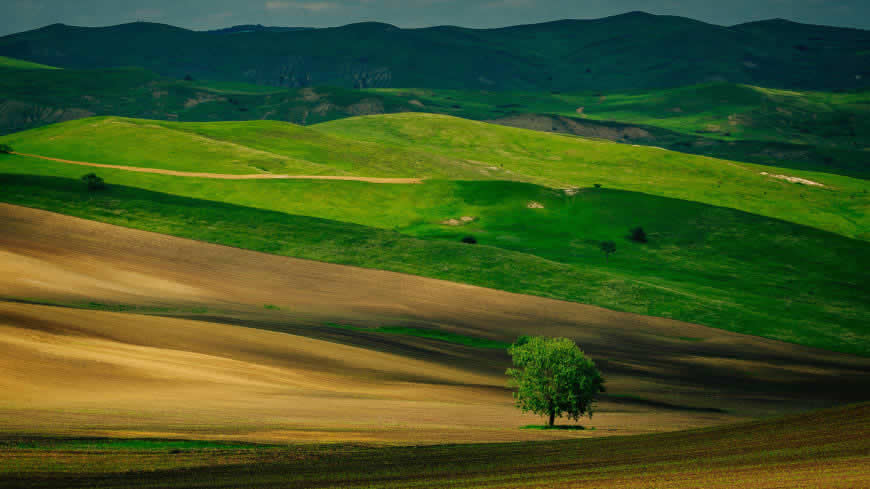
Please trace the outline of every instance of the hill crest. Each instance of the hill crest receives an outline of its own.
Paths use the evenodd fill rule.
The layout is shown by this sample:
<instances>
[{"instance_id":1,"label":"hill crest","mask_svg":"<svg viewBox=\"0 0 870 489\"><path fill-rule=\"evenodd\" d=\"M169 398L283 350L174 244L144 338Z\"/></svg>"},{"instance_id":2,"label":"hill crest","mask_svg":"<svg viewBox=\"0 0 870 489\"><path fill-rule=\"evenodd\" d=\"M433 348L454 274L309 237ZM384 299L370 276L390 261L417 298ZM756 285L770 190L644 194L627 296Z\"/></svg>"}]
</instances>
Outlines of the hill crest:
<instances>
[{"instance_id":1,"label":"hill crest","mask_svg":"<svg viewBox=\"0 0 870 489\"><path fill-rule=\"evenodd\" d=\"M786 88L825 89L866 87L864 74L870 70L865 55L867 31L826 27L822 37L818 26L764 22L725 27L681 17L633 13L593 20L567 20L494 29L447 27L408 29L372 22L319 29L285 30L274 28L246 32L245 36L222 36L160 24L142 22L95 28L57 25L0 38L0 55L66 68L103 68L136 65L166 76L241 82L287 87L334 86L355 88L402 87L508 90L605 90L663 88L718 81Z\"/></svg>"}]
</instances>

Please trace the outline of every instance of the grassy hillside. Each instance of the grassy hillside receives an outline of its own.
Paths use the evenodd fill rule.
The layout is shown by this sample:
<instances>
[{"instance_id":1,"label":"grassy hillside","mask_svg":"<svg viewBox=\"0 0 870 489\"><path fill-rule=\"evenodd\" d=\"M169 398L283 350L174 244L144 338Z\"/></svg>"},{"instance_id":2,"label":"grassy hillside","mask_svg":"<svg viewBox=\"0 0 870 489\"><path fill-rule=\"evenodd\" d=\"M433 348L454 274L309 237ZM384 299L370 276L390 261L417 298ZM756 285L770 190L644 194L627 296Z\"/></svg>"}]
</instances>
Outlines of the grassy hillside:
<instances>
[{"instance_id":1,"label":"grassy hillside","mask_svg":"<svg viewBox=\"0 0 870 489\"><path fill-rule=\"evenodd\" d=\"M281 120L304 124L363 114L412 110L413 106L395 97L384 97L364 92L339 89L290 90L239 83L196 81L189 82L164 78L142 69L119 69L115 70L14 70L5 72L0 82L0 135L53 123L96 115L126 116L153 119L191 121L221 121L266 119Z\"/></svg>"},{"instance_id":2,"label":"grassy hillside","mask_svg":"<svg viewBox=\"0 0 870 489\"><path fill-rule=\"evenodd\" d=\"M583 302L620 310L667 317L830 349L866 354L867 337L866 270L861 264L870 259L866 242L741 212L648 195L609 189L583 189L574 195L525 183L430 181L422 185L380 185L351 182L286 181L227 181L172 177L103 169L98 171L112 186L105 194L89 194L77 179L84 171L80 167L18 157L1 158L6 201L132 227L289 256L398 271L512 291ZM625 238L630 227L643 226L651 237L648 244L633 243ZM601 240L615 240L618 251L607 260L597 247ZM474 220L464 226L441 224L465 216ZM458 241L465 235L475 235L480 245L465 245ZM544 208L528 208L533 201Z\"/></svg>"},{"instance_id":3,"label":"grassy hillside","mask_svg":"<svg viewBox=\"0 0 870 489\"><path fill-rule=\"evenodd\" d=\"M742 140L765 141L865 149L870 133L867 116L870 111L870 93L863 91L841 93L770 89L746 85L716 83L668 89L627 91L604 90L593 93L491 92L417 89L378 89L371 92L407 97L414 97L426 107L443 108L449 113L472 119L491 119L522 113L548 114L595 120L613 121L657 127L683 134L730 141Z\"/></svg>"},{"instance_id":4,"label":"grassy hillside","mask_svg":"<svg viewBox=\"0 0 870 489\"><path fill-rule=\"evenodd\" d=\"M421 110L546 131L570 133L639 144L661 146L681 151L773 165L866 176L869 171L866 164L870 139L870 91L843 93L776 90L750 86L719 83L670 89L622 92L566 93L485 92L412 89L386 89L373 92L417 100Z\"/></svg>"},{"instance_id":5,"label":"grassy hillside","mask_svg":"<svg viewBox=\"0 0 870 489\"><path fill-rule=\"evenodd\" d=\"M395 114L347 119L317 125L316 129L339 136L386 145L395 148L429 152L451 158L473 161L508 171L517 178L555 187L587 187L597 183L608 187L676 198L732 208L807 225L866 240L870 229L870 198L865 181L835 175L778 169L684 154L660 149L585 139L498 126L439 115ZM762 173L802 177L823 186L797 184Z\"/></svg>"},{"instance_id":6,"label":"grassy hillside","mask_svg":"<svg viewBox=\"0 0 870 489\"><path fill-rule=\"evenodd\" d=\"M397 114L340 120L310 128L275 122L185 124L112 118L81 120L0 137L19 152L97 163L216 173L285 173L305 175L333 174L384 177L417 177L479 179L507 179L537 183L553 187L588 187L592 184L733 208L864 239L870 231L870 196L863 181L835 175L801 172L725 161L650 148L503 127L438 115ZM796 184L761 173L802 177L824 186Z\"/></svg>"},{"instance_id":7,"label":"grassy hillside","mask_svg":"<svg viewBox=\"0 0 870 489\"><path fill-rule=\"evenodd\" d=\"M45 433L84 436L189 436L264 442L358 440L424 443L504 441L629 434L704 426L866 400L870 358L835 353L666 319L398 273L291 258L142 231L24 207L0 204L0 268L10 273L0 274L0 341L10 353L0 358L0 377L8 380L0 393L2 433ZM595 409L594 432L521 430L541 419L515 410L503 375L510 361L503 347L525 333L573 338L604 372L609 390ZM323 250L330 238L345 244L352 240L353 227L267 212L248 213L249 223L235 222L239 214L221 205L213 216L188 205L187 217L212 218L223 210L231 221L208 225L217 236L279 248L324 231L330 237L303 245ZM464 261L463 253L494 254L446 244L440 248L441 266ZM356 254L375 256L377 240L356 233ZM404 237L398 244L409 259L416 259L415 240ZM133 219L144 215L127 205L113 212ZM242 234L245 225L274 232ZM130 416L102 416L119 408ZM157 220L145 216L143 222L160 226Z\"/></svg>"},{"instance_id":8,"label":"grassy hillside","mask_svg":"<svg viewBox=\"0 0 870 489\"><path fill-rule=\"evenodd\" d=\"M569 20L496 29L468 29L451 26L409 30L372 22L333 28L279 32L265 30L220 33L196 32L160 24L136 23L100 28L73 27L60 24L0 38L0 54L66 68L139 66L176 79L191 73L194 78L294 87L329 85L350 88L393 87L518 90L555 90L665 88L715 81L746 83L777 87L828 89L866 86L866 31L782 22L764 22L727 27L711 25L689 19L635 12L596 20Z\"/></svg>"},{"instance_id":9,"label":"grassy hillside","mask_svg":"<svg viewBox=\"0 0 870 489\"><path fill-rule=\"evenodd\" d=\"M273 446L144 439L130 440L39 438L8 438L2 442L1 472L13 485L21 483L31 487L133 487L200 487L205 480L211 487L325 487L372 488L413 487L430 488L512 487L561 488L585 483L603 488L632 486L670 488L694 487L729 488L738 486L846 488L866 486L867 438L870 433L867 405L859 405L782 418L707 429L646 436L538 443L378 448L359 446Z\"/></svg>"},{"instance_id":10,"label":"grassy hillside","mask_svg":"<svg viewBox=\"0 0 870 489\"><path fill-rule=\"evenodd\" d=\"M0 57L0 71L11 70L56 70L59 69L54 67L17 59L1 56ZM5 72L3 76L7 76Z\"/></svg>"},{"instance_id":11,"label":"grassy hillside","mask_svg":"<svg viewBox=\"0 0 870 489\"><path fill-rule=\"evenodd\" d=\"M109 117L84 119L13 134L0 138L19 152L86 162L185 171L231 174L247 174L266 173L302 175L336 175L474 178L483 175L506 177L507 172L487 169L484 165L406 149L391 148L375 143L362 142L287 123L272 121L197 123L178 123Z\"/></svg>"},{"instance_id":12,"label":"grassy hillside","mask_svg":"<svg viewBox=\"0 0 870 489\"><path fill-rule=\"evenodd\" d=\"M532 129L588 136L769 165L866 177L870 171L866 163L870 138L868 92L836 93L779 91L739 85L715 84L672 89L625 92L611 90L592 93L509 92L412 89L352 90L333 88L291 89L235 82L183 81L162 78L139 69L76 71L72 70L39 71L9 70L0 80L0 134L93 115L109 115L181 121L282 120L304 125L360 115L416 111L438 113Z\"/></svg>"}]
</instances>

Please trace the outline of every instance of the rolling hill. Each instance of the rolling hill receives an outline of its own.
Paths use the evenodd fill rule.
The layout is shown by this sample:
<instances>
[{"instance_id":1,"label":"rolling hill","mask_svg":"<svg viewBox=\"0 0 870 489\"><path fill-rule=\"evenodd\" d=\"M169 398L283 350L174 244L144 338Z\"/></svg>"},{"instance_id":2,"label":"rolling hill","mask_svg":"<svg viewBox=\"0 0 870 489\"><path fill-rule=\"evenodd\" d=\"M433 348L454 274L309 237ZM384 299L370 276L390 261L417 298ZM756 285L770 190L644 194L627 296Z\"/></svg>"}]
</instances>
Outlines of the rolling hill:
<instances>
[{"instance_id":1,"label":"rolling hill","mask_svg":"<svg viewBox=\"0 0 870 489\"><path fill-rule=\"evenodd\" d=\"M352 88L393 87L517 90L578 90L666 88L716 81L756 84L771 87L817 89L866 87L868 34L862 30L805 25L775 20L725 27L707 24L686 18L634 13L594 20L567 20L540 24L481 30L450 27L403 29L381 23L363 23L334 28L286 31L262 30L222 33L196 32L161 24L137 23L99 28L74 27L60 24L0 38L0 54L64 68L104 68L138 66L175 79L190 74L197 78L292 87L331 85Z\"/></svg>"},{"instance_id":2,"label":"rolling hill","mask_svg":"<svg viewBox=\"0 0 870 489\"><path fill-rule=\"evenodd\" d=\"M867 198L863 181L832 175L799 173L822 186L790 182L756 166L647 148L497 126L437 115L401 114L348 119L310 127L274 122L176 123L115 118L86 119L0 137L21 152L98 164L124 165L154 171L180 171L268 177L297 172L296 176L390 177L430 178L421 185L383 185L363 182L205 179L82 166L23 156L0 157L0 168L8 189L2 200L129 226L284 255L397 271L594 304L625 311L666 317L842 351L866 354L866 266ZM91 169L96 171L111 184L106 194L88 194L76 179ZM625 237L634 226L643 226L651 238L648 244L635 244ZM615 239L619 251L609 259L600 252L599 243ZM472 235L482 246L469 248L458 241Z\"/></svg>"},{"instance_id":3,"label":"rolling hill","mask_svg":"<svg viewBox=\"0 0 870 489\"><path fill-rule=\"evenodd\" d=\"M598 184L608 187L706 203L790 221L866 240L870 225L865 181L828 174L779 169L666 151L660 148L637 146L505 127L439 115L423 114L392 114L344 119L316 125L316 129L330 134L402 149L412 149L451 158L477 162L492 168L509 171L520 179L557 188L572 187L587 187ZM804 178L801 185L788 180L787 175Z\"/></svg>"},{"instance_id":4,"label":"rolling hill","mask_svg":"<svg viewBox=\"0 0 870 489\"><path fill-rule=\"evenodd\" d=\"M9 135L2 138L20 152L97 163L115 164L180 171L232 174L351 175L374 177L406 176L468 179L481 176L482 165L456 159L452 159L335 136L297 125L272 121L200 123L177 123L109 117L85 119ZM488 174L506 177L506 172L487 171Z\"/></svg>"},{"instance_id":5,"label":"rolling hill","mask_svg":"<svg viewBox=\"0 0 870 489\"><path fill-rule=\"evenodd\" d=\"M101 168L96 171L110 183L107 192L89 194L78 178L90 169L81 166L18 156L0 157L5 201L158 232L290 256L390 270L599 305L614 309L667 317L837 350L866 354L866 276L867 242L786 222L719 207L613 189L579 188L568 192L521 182L428 180L421 185L387 185L358 182L303 180L232 180L182 177ZM629 228L639 225L647 230L651 241L644 245L626 240ZM619 252L608 259L599 251L599 241L616 240ZM459 243L461 237L474 235L480 244L471 246Z\"/></svg>"},{"instance_id":6,"label":"rolling hill","mask_svg":"<svg viewBox=\"0 0 870 489\"><path fill-rule=\"evenodd\" d=\"M360 115L405 112L432 112L549 132L557 132L667 148L673 150L782 167L826 172L866 178L870 170L866 164L870 137L866 122L870 117L867 91L836 93L774 90L722 83L669 89L621 92L572 93L468 91L420 89L388 89L354 90L324 87L293 89L227 82L171 80L140 69L98 70L55 70L9 69L0 80L0 134L96 115L110 115L176 121L282 120L305 125Z\"/></svg>"},{"instance_id":7,"label":"rolling hill","mask_svg":"<svg viewBox=\"0 0 870 489\"><path fill-rule=\"evenodd\" d=\"M308 128L277 122L172 123L115 118L101 118L81 120L0 137L0 141L23 153L96 163L215 173L279 173L352 175L370 177L395 177L517 180L559 188L589 187L593 184L737 209L865 239L870 225L865 181L827 174L804 172L720 160L645 147L517 129L431 114L396 114L340 120ZM787 181L787 177L803 178L804 184Z\"/></svg>"},{"instance_id":8,"label":"rolling hill","mask_svg":"<svg viewBox=\"0 0 870 489\"><path fill-rule=\"evenodd\" d=\"M865 487L870 480L870 357L870 31L769 20L722 27L681 17L633 12L612 17L482 29L445 26L406 29L372 21L330 28L238 26L204 32L145 22L100 27L52 25L0 39L0 487L503 488ZM508 376L515 340L526 336L567 337L593 360L607 382L588 415L552 421L520 410Z\"/></svg>"},{"instance_id":9,"label":"rolling hill","mask_svg":"<svg viewBox=\"0 0 870 489\"><path fill-rule=\"evenodd\" d=\"M336 440L421 442L490 441L655 432L854 402L866 398L868 359L722 331L672 320L617 312L584 305L393 273L294 259L133 230L21 207L1 205L0 222L8 232L0 236L0 294L21 294L31 299L0 302L0 341L6 353L0 363L2 432L78 436L160 437L268 441ZM608 379L608 391L592 421L596 432L543 432L516 429L537 420L514 411L503 373L508 361L504 348L482 348L458 338L507 342L527 333L571 336L600 364ZM408 333L415 331L443 332L438 340Z\"/></svg>"}]
</instances>

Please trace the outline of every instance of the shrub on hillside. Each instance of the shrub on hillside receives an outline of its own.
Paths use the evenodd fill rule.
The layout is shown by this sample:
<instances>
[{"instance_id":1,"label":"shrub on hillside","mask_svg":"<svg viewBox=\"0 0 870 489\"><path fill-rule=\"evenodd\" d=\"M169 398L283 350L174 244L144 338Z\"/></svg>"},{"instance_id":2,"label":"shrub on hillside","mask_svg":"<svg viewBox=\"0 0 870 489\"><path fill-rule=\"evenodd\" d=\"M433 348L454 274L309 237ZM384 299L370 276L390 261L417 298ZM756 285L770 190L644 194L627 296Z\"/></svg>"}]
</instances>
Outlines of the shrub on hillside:
<instances>
[{"instance_id":1,"label":"shrub on hillside","mask_svg":"<svg viewBox=\"0 0 870 489\"><path fill-rule=\"evenodd\" d=\"M631 229L628 238L629 240L640 243L647 243L648 239L646 233L642 227L639 226Z\"/></svg>"},{"instance_id":2,"label":"shrub on hillside","mask_svg":"<svg viewBox=\"0 0 870 489\"><path fill-rule=\"evenodd\" d=\"M600 248L605 255L606 259L609 259L609 255L616 251L616 244L612 241L604 241L600 243Z\"/></svg>"},{"instance_id":3,"label":"shrub on hillside","mask_svg":"<svg viewBox=\"0 0 870 489\"><path fill-rule=\"evenodd\" d=\"M477 240L474 237L469 235L470 236L466 236L461 239L461 242L468 244L477 244Z\"/></svg>"},{"instance_id":4,"label":"shrub on hillside","mask_svg":"<svg viewBox=\"0 0 870 489\"><path fill-rule=\"evenodd\" d=\"M7 154L9 154L13 152L13 151L12 147L6 144L0 144L0 153Z\"/></svg>"},{"instance_id":5,"label":"shrub on hillside","mask_svg":"<svg viewBox=\"0 0 870 489\"><path fill-rule=\"evenodd\" d=\"M94 173L90 173L85 175L80 179L86 184L88 191L98 191L106 188L105 181Z\"/></svg>"}]
</instances>

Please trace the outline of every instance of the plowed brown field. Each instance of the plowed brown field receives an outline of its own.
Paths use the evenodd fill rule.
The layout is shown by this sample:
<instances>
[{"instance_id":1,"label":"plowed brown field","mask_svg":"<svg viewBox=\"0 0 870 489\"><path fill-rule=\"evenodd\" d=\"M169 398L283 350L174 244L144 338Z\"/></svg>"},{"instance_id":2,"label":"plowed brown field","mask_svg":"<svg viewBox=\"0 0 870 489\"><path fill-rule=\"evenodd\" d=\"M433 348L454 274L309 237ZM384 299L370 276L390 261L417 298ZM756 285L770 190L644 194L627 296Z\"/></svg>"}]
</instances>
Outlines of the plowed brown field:
<instances>
[{"instance_id":1,"label":"plowed brown field","mask_svg":"<svg viewBox=\"0 0 870 489\"><path fill-rule=\"evenodd\" d=\"M286 258L117 227L20 207L0 204L0 299L0 375L0 431L81 435L181 437L295 441L342 440L433 443L438 442L487 441L640 433L702 426L863 400L870 387L870 360L741 335L690 324L400 274ZM328 323L436 328L465 335L511 342L519 334L569 335L599 362L608 380L608 393L590 423L595 431L543 432L517 429L540 420L517 413L504 386L505 353L412 337L336 329ZM121 304L173 318L24 304L20 301L44 301L71 304Z\"/></svg>"}]
</instances>

